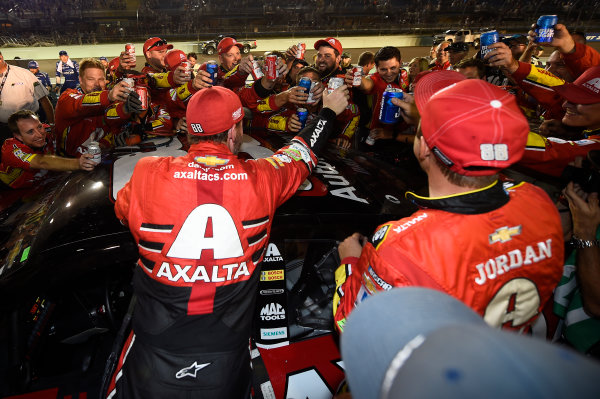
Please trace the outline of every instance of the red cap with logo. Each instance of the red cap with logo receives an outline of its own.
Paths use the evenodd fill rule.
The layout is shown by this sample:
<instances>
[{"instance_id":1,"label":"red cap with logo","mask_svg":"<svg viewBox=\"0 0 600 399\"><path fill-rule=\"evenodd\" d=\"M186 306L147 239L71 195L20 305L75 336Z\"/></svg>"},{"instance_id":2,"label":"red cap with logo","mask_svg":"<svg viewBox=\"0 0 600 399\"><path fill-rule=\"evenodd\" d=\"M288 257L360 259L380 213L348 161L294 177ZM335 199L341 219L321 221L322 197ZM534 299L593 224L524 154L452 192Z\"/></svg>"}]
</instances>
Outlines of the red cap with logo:
<instances>
[{"instance_id":1,"label":"red cap with logo","mask_svg":"<svg viewBox=\"0 0 600 399\"><path fill-rule=\"evenodd\" d=\"M321 46L329 46L335 49L339 54L341 56L343 52L343 50L341 42L335 38L331 37L327 37L329 38L319 40L315 42L314 47L317 51Z\"/></svg>"},{"instance_id":2,"label":"red cap with logo","mask_svg":"<svg viewBox=\"0 0 600 399\"><path fill-rule=\"evenodd\" d=\"M593 104L600 103L600 66L596 66L588 69L572 83L566 83L562 85L553 87L551 88L568 101L574 104Z\"/></svg>"},{"instance_id":3,"label":"red cap with logo","mask_svg":"<svg viewBox=\"0 0 600 399\"><path fill-rule=\"evenodd\" d=\"M116 71L120 64L120 60L119 57L114 57L108 64L107 70L111 72Z\"/></svg>"},{"instance_id":4,"label":"red cap with logo","mask_svg":"<svg viewBox=\"0 0 600 399\"><path fill-rule=\"evenodd\" d=\"M143 46L143 52L145 53L150 50L157 51L165 49L169 50L173 48L173 44L168 44L167 41L157 37L153 37L146 40Z\"/></svg>"},{"instance_id":5,"label":"red cap with logo","mask_svg":"<svg viewBox=\"0 0 600 399\"><path fill-rule=\"evenodd\" d=\"M426 143L441 162L456 173L467 176L482 176L494 174L520 160L524 152L529 130L529 124L515 101L515 96L480 79L460 79L457 72L448 71L432 72L423 77L415 87L415 99L421 115L421 130ZM440 74L446 72L446 79L441 79Z\"/></svg>"},{"instance_id":6,"label":"red cap with logo","mask_svg":"<svg viewBox=\"0 0 600 399\"><path fill-rule=\"evenodd\" d=\"M193 95L189 102L186 113L186 117L188 132L193 135L204 136L208 136L218 134L229 130L237 123L243 119L244 113L239 97L232 91L226 88L218 86L203 89Z\"/></svg>"},{"instance_id":7,"label":"red cap with logo","mask_svg":"<svg viewBox=\"0 0 600 399\"><path fill-rule=\"evenodd\" d=\"M175 70L181 63L187 61L187 54L180 50L175 49L168 52L165 57L165 64L167 68L171 71Z\"/></svg>"},{"instance_id":8,"label":"red cap with logo","mask_svg":"<svg viewBox=\"0 0 600 399\"><path fill-rule=\"evenodd\" d=\"M218 54L222 54L227 52L232 46L236 46L241 49L244 48L242 44L236 41L236 39L229 37L224 37L219 43L217 47L218 53Z\"/></svg>"}]
</instances>

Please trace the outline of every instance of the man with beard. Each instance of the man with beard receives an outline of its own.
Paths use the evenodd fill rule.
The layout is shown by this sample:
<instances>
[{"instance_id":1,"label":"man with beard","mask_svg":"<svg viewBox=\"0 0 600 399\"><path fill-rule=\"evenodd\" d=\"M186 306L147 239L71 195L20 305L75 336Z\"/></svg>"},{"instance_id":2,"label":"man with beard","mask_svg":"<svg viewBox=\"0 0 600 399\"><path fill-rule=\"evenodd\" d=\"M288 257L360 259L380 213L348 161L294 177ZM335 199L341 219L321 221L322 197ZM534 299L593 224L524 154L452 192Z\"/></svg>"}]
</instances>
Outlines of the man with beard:
<instances>
[{"instance_id":1,"label":"man with beard","mask_svg":"<svg viewBox=\"0 0 600 399\"><path fill-rule=\"evenodd\" d=\"M58 153L65 156L78 157L86 153L90 142L95 141L99 142L101 146L110 147L114 145L114 139L109 133L112 127L128 122L131 113L141 112L141 103L138 96L135 92L131 92L128 84L122 80L110 90L106 90L106 77L102 63L95 59L86 59L81 62L80 71L80 89L69 89L62 94L58 101L56 109L56 127Z\"/></svg>"},{"instance_id":2,"label":"man with beard","mask_svg":"<svg viewBox=\"0 0 600 399\"><path fill-rule=\"evenodd\" d=\"M316 69L320 72L321 80L324 84L327 84L330 78L338 76L343 77L346 71L341 65L341 55L343 51L342 44L336 38L328 37L328 38L319 40L315 42L314 47L317 51L317 56L315 64Z\"/></svg>"},{"instance_id":3,"label":"man with beard","mask_svg":"<svg viewBox=\"0 0 600 399\"><path fill-rule=\"evenodd\" d=\"M31 110L21 110L11 115L8 120L8 125L13 134L13 138L7 139L2 146L2 162L0 162L0 181L10 187L15 188L31 187L42 179L48 171L54 171L93 170L96 165L91 155L86 154L77 159L59 157L54 155L54 138L47 134L46 127L40 122L39 117Z\"/></svg>"}]
</instances>

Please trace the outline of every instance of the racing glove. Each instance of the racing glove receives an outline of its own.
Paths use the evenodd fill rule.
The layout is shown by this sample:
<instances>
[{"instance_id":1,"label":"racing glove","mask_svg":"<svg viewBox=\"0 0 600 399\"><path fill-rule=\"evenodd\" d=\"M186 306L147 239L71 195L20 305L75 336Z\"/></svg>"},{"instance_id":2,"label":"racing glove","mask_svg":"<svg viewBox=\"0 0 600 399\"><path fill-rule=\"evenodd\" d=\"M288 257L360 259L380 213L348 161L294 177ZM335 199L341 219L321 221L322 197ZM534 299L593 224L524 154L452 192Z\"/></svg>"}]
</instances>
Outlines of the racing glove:
<instances>
[{"instance_id":1,"label":"racing glove","mask_svg":"<svg viewBox=\"0 0 600 399\"><path fill-rule=\"evenodd\" d=\"M131 114L132 113L141 113L143 110L141 101L139 96L135 91L131 91L127 98L127 99L124 104L124 109L123 107L124 112Z\"/></svg>"}]
</instances>

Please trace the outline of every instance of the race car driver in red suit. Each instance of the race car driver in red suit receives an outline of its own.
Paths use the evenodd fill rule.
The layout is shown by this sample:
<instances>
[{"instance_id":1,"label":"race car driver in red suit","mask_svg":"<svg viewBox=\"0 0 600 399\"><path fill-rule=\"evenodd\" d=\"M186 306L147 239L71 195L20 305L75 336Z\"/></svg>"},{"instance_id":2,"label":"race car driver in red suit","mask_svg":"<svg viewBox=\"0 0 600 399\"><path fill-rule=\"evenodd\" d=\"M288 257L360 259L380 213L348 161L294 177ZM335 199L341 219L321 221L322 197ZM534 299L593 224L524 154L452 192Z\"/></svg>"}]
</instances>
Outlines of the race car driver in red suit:
<instances>
[{"instance_id":1,"label":"race car driver in red suit","mask_svg":"<svg viewBox=\"0 0 600 399\"><path fill-rule=\"evenodd\" d=\"M558 213L551 200L541 189L526 183L503 185L498 179L498 172L519 160L524 152L528 131L528 124L512 95L481 80L466 80L454 71L441 71L428 74L416 84L415 99L421 117L413 152L428 176L429 198L410 193L406 195L422 209L409 217L381 225L368 242L356 232L338 246L342 264L336 272L337 291L334 298L335 324L341 331L350 312L366 298L380 291L400 286L422 286L439 290L459 299L475 310L492 326L527 331L540 312L561 277L563 257L563 235Z\"/></svg>"},{"instance_id":2,"label":"race car driver in red suit","mask_svg":"<svg viewBox=\"0 0 600 399\"><path fill-rule=\"evenodd\" d=\"M276 208L292 196L317 164L316 155L326 143L336 116L346 108L348 96L347 88L340 88L324 99L324 109L316 120L292 140L291 144L268 158L244 161L237 158L243 135L242 127L243 111L239 97L230 90L222 87L201 89L189 101L186 117L190 147L188 155L177 158L146 157L138 162L130 181L118 194L115 208L118 218L128 225L139 247L140 256L133 280L137 302L132 321L133 333L125 345L119 366L108 392L110 398L248 398L250 393L250 361L248 349L253 309L263 255L268 244L271 225ZM263 85L273 84L264 79Z\"/></svg>"}]
</instances>

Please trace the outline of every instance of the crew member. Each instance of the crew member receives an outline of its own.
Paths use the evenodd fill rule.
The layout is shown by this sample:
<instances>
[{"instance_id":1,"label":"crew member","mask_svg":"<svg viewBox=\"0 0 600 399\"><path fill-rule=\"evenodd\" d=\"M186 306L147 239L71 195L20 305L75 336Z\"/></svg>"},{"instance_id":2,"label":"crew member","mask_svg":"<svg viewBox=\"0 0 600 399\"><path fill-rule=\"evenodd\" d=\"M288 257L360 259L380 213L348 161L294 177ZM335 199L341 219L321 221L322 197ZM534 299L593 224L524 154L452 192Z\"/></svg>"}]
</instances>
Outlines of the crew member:
<instances>
[{"instance_id":1,"label":"crew member","mask_svg":"<svg viewBox=\"0 0 600 399\"><path fill-rule=\"evenodd\" d=\"M118 218L129 226L140 250L140 258L134 276L134 288L137 298L133 319L133 331L123 350L124 355L109 389L110 398L247 398L250 393L251 378L248 345L261 262L268 240L275 209L292 196L317 163L316 155L324 147L336 114L342 112L347 104L347 88L340 88L324 99L325 108L315 121L285 147L269 158L245 161L236 158L243 138L242 122L244 112L237 94L223 87L211 87L199 91L189 102L186 115L188 138L191 145L188 155L177 158L146 157L139 161L130 180L118 194L115 208ZM263 85L271 84L265 79L260 79Z\"/></svg>"},{"instance_id":2,"label":"crew member","mask_svg":"<svg viewBox=\"0 0 600 399\"><path fill-rule=\"evenodd\" d=\"M128 122L132 113L141 112L141 104L136 93L130 92L128 84L122 80L110 90L106 90L106 78L103 66L97 59L86 59L81 62L80 88L66 90L59 98L56 109L57 153L65 156L78 157L86 153L89 143L93 141L99 142L102 147L113 147L114 139L109 133L113 127ZM108 107L114 102L119 102L118 106Z\"/></svg>"},{"instance_id":3,"label":"crew member","mask_svg":"<svg viewBox=\"0 0 600 399\"><path fill-rule=\"evenodd\" d=\"M56 88L60 87L60 95L67 89L76 89L79 82L79 64L75 61L69 58L67 51L61 50L59 53L59 61L56 62L55 75L56 73Z\"/></svg>"},{"instance_id":4,"label":"crew member","mask_svg":"<svg viewBox=\"0 0 600 399\"><path fill-rule=\"evenodd\" d=\"M48 171L54 171L93 170L96 164L92 159L92 155L86 154L78 159L58 157L54 155L54 142L52 134L48 134L46 128L35 113L29 110L20 110L9 117L8 124L13 134L13 138L7 139L2 146L2 156L0 164L0 181L13 188L19 188L30 187L38 183L46 176Z\"/></svg>"},{"instance_id":5,"label":"crew member","mask_svg":"<svg viewBox=\"0 0 600 399\"><path fill-rule=\"evenodd\" d=\"M367 297L396 286L422 286L442 291L459 299L479 313L489 325L523 331L528 330L551 295L562 273L563 255L563 236L559 215L550 198L539 188L527 183L503 185L498 179L498 172L518 161L524 153L529 126L512 95L482 80L467 79L453 70L426 74L416 84L415 99L421 118L414 144L414 152L422 168L428 175L429 198L407 193L408 197L423 209L406 218L381 225L368 242L358 232L348 238L338 247L342 264L336 272L337 289L334 299L335 324L341 331L349 313ZM394 99L395 104L403 103Z\"/></svg>"}]
</instances>

